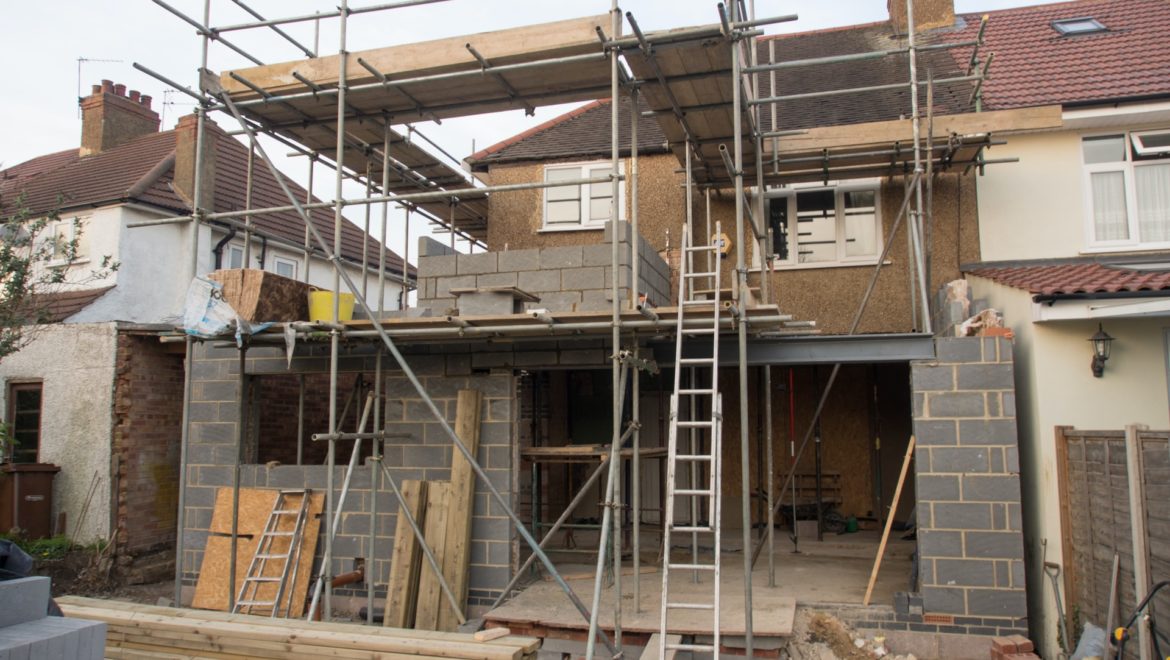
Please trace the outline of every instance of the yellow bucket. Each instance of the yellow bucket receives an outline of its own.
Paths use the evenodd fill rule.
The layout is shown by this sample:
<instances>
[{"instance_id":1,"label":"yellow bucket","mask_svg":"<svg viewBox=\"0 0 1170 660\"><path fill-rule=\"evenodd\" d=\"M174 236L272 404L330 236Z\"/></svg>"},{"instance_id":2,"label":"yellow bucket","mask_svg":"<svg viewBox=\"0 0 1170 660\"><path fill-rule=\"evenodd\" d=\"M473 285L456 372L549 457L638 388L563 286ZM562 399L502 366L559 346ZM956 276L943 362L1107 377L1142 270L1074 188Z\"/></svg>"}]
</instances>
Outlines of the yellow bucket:
<instances>
[{"instance_id":1,"label":"yellow bucket","mask_svg":"<svg viewBox=\"0 0 1170 660\"><path fill-rule=\"evenodd\" d=\"M332 321L333 315L334 291L310 291L309 296L309 321ZM355 303L355 296L351 293L340 293L338 314L340 322L352 320Z\"/></svg>"}]
</instances>

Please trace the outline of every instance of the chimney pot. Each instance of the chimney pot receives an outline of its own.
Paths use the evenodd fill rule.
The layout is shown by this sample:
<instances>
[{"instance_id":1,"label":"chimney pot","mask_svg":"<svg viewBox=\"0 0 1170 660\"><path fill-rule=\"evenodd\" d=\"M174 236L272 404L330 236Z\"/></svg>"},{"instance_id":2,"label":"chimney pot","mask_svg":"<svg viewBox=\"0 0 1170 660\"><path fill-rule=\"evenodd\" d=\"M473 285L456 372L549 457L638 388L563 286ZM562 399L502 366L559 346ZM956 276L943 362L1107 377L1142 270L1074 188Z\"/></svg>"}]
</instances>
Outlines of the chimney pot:
<instances>
[{"instance_id":1,"label":"chimney pot","mask_svg":"<svg viewBox=\"0 0 1170 660\"><path fill-rule=\"evenodd\" d=\"M102 86L99 84L95 84L91 86L91 94L94 95L100 94L102 90Z\"/></svg>"},{"instance_id":2,"label":"chimney pot","mask_svg":"<svg viewBox=\"0 0 1170 660\"><path fill-rule=\"evenodd\" d=\"M126 90L126 86L123 84L115 84L113 90L116 95L124 97Z\"/></svg>"},{"instance_id":3,"label":"chimney pot","mask_svg":"<svg viewBox=\"0 0 1170 660\"><path fill-rule=\"evenodd\" d=\"M140 98L140 102L145 108L150 109L151 105L152 97L148 95L142 95Z\"/></svg>"},{"instance_id":4,"label":"chimney pot","mask_svg":"<svg viewBox=\"0 0 1170 660\"><path fill-rule=\"evenodd\" d=\"M137 90L129 90L129 99L136 102L140 99L140 92Z\"/></svg>"},{"instance_id":5,"label":"chimney pot","mask_svg":"<svg viewBox=\"0 0 1170 660\"><path fill-rule=\"evenodd\" d=\"M113 93L114 89L114 85L112 81L104 78L101 82L101 89L103 93Z\"/></svg>"}]
</instances>

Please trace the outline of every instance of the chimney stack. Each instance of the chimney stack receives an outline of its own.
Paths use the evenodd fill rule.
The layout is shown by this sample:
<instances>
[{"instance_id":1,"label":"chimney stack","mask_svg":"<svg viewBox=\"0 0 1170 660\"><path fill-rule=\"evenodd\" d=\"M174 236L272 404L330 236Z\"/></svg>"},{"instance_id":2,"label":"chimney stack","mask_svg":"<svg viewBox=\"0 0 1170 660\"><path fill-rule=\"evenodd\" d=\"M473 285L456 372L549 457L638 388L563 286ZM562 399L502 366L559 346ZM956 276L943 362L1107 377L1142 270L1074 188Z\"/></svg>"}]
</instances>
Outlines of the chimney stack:
<instances>
[{"instance_id":1,"label":"chimney stack","mask_svg":"<svg viewBox=\"0 0 1170 660\"><path fill-rule=\"evenodd\" d=\"M175 163L173 185L176 191L186 200L194 206L210 211L214 209L214 197L216 170L217 141L221 139L229 139L215 123L209 119L204 119L203 153L199 203L194 204L194 179L195 175L198 120L196 114L181 116L175 128Z\"/></svg>"},{"instance_id":2,"label":"chimney stack","mask_svg":"<svg viewBox=\"0 0 1170 660\"><path fill-rule=\"evenodd\" d=\"M100 85L92 85L90 96L81 99L80 104L82 111L82 131L80 153L83 157L101 152L121 145L141 136L157 132L160 124L159 115L150 108L150 96L142 96L137 90L131 90L127 98L125 85L115 84L109 80L102 80Z\"/></svg>"},{"instance_id":3,"label":"chimney stack","mask_svg":"<svg viewBox=\"0 0 1170 660\"><path fill-rule=\"evenodd\" d=\"M914 0L914 11L915 31L920 32L937 28L952 27L955 23L954 0ZM906 0L887 0L887 4L890 23L897 34L908 34L907 4Z\"/></svg>"}]
</instances>

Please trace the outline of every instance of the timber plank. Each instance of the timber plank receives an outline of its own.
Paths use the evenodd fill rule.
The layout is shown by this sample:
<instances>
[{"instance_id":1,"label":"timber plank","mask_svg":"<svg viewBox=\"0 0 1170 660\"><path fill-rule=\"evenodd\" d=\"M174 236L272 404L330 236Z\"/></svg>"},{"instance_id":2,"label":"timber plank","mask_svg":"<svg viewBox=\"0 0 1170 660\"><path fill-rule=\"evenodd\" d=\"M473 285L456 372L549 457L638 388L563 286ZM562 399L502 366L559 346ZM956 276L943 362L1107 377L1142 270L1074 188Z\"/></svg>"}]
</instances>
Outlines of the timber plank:
<instances>
[{"instance_id":1,"label":"timber plank","mask_svg":"<svg viewBox=\"0 0 1170 660\"><path fill-rule=\"evenodd\" d=\"M461 609L466 605L469 580L470 548L476 478L470 462L457 450L453 449L449 502L442 566L444 575ZM483 394L478 389L459 390L457 394L455 432L473 456L477 456L480 435ZM442 631L455 631L460 623L454 611L444 602L439 611L436 629Z\"/></svg>"},{"instance_id":2,"label":"timber plank","mask_svg":"<svg viewBox=\"0 0 1170 660\"><path fill-rule=\"evenodd\" d=\"M405 516L400 511L396 524L388 586L388 594L383 621L383 625L398 628L412 628L414 624L421 564L423 556L421 548ZM428 482L417 480L404 480L400 488L408 510L421 528L425 529L427 493Z\"/></svg>"},{"instance_id":3,"label":"timber plank","mask_svg":"<svg viewBox=\"0 0 1170 660\"><path fill-rule=\"evenodd\" d=\"M437 563L441 570L445 560L447 520L451 496L451 483L446 481L434 481L428 483L424 533L424 539L434 555ZM416 630L438 630L440 609L450 607L442 590L439 579L429 562L424 562L420 575L414 626Z\"/></svg>"}]
</instances>

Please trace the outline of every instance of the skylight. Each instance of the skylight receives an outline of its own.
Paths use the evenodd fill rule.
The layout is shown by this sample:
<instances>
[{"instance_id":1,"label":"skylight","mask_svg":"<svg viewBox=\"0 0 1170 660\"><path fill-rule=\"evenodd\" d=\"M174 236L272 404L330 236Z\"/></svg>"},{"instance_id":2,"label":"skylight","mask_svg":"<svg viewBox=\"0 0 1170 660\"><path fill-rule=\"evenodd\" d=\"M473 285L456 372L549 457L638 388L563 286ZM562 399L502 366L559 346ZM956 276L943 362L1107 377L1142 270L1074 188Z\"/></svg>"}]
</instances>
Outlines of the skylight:
<instances>
[{"instance_id":1,"label":"skylight","mask_svg":"<svg viewBox=\"0 0 1170 660\"><path fill-rule=\"evenodd\" d=\"M1081 17L1079 18L1061 19L1052 22L1052 27L1063 36L1068 36L1089 34L1106 31L1107 28L1101 23L1092 17Z\"/></svg>"}]
</instances>

